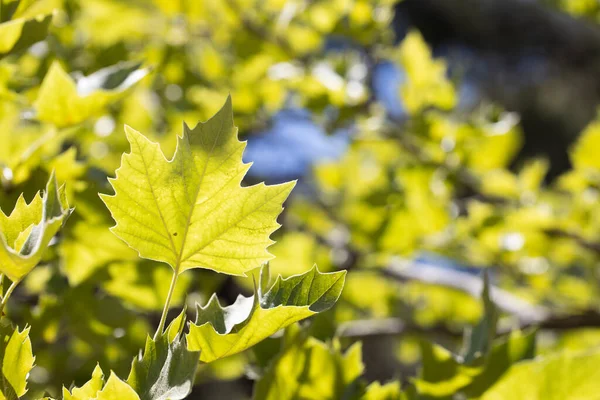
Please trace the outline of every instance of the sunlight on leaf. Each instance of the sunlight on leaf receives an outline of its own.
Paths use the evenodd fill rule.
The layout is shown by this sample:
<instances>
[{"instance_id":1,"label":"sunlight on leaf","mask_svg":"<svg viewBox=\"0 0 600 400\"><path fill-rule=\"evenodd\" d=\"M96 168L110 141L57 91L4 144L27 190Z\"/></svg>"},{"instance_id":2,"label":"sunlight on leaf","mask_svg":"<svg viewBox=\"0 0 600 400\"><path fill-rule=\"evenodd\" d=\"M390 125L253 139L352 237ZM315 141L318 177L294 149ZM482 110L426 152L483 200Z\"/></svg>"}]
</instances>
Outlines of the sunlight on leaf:
<instances>
[{"instance_id":1,"label":"sunlight on leaf","mask_svg":"<svg viewBox=\"0 0 600 400\"><path fill-rule=\"evenodd\" d=\"M282 210L282 205L295 183L267 186L263 184L245 187L239 186L250 165L242 164L242 154L246 144L237 140L237 130L233 124L231 101L229 97L224 106L213 118L191 129L184 125L183 135L178 137L178 146L172 160L167 160L158 144L150 141L143 135L128 127L126 132L132 151L124 155L116 178L110 180L116 195L101 195L117 224L111 230L138 252L142 257L168 263L177 274L192 268L203 268L234 275L242 275L272 258L266 249L274 242L268 236L279 227L276 218Z\"/></svg>"},{"instance_id":2,"label":"sunlight on leaf","mask_svg":"<svg viewBox=\"0 0 600 400\"><path fill-rule=\"evenodd\" d=\"M213 296L206 306L197 308L198 315L195 323L190 325L190 332L187 336L189 350L200 351L200 361L208 362L243 351L289 325L295 322L326 310L333 306L339 297L343 288L346 272L321 273L315 268L303 274L283 279L279 277L265 293L260 284L257 293L251 297L239 296L235 303L222 308L216 296ZM261 274L268 274L266 267Z\"/></svg>"},{"instance_id":3,"label":"sunlight on leaf","mask_svg":"<svg viewBox=\"0 0 600 400\"><path fill-rule=\"evenodd\" d=\"M63 70L59 63L55 61L44 78L34 105L39 120L53 124L58 127L64 127L77 124L103 111L107 105L119 99L127 89L135 84L148 74L149 70L141 68L139 64L123 63L100 70L89 76L83 77L76 81Z\"/></svg>"},{"instance_id":4,"label":"sunlight on leaf","mask_svg":"<svg viewBox=\"0 0 600 400\"><path fill-rule=\"evenodd\" d=\"M4 273L13 281L19 281L38 264L50 241L58 231L71 212L66 199L64 187L58 187L54 175L52 175L43 194L38 193L28 205L21 195L18 200L12 213L7 216L0 211L0 229L2 240L0 248L0 272Z\"/></svg>"},{"instance_id":5,"label":"sunlight on leaf","mask_svg":"<svg viewBox=\"0 0 600 400\"><path fill-rule=\"evenodd\" d=\"M29 332L30 328L26 328L21 331L16 329L11 333L4 327L1 332L2 338L0 344L0 355L2 366L2 379L0 379L0 400L12 400L22 396L27 392L27 378L33 366L35 358L32 353L31 341L29 337Z\"/></svg>"}]
</instances>

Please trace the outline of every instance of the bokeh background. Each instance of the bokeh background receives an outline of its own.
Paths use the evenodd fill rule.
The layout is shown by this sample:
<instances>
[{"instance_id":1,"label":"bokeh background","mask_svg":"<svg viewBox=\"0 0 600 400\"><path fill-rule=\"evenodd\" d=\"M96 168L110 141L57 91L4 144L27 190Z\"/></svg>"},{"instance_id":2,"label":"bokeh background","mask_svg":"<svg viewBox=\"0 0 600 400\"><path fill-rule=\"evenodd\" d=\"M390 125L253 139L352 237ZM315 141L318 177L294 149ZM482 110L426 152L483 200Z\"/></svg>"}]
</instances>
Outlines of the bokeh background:
<instances>
[{"instance_id":1,"label":"bokeh background","mask_svg":"<svg viewBox=\"0 0 600 400\"><path fill-rule=\"evenodd\" d=\"M28 199L43 186L52 168L66 185L76 210L45 262L30 275L11 300L8 313L21 325L29 322L37 365L30 377L31 394L58 393L60 386L86 381L97 362L125 377L132 359L158 321L170 279L170 267L141 259L107 229L114 224L96 193L110 193L107 183L128 147L123 128L126 123L159 143L171 155L183 120L192 125L213 115L231 93L239 135L248 141L244 160L252 163L246 183L299 180L280 220L282 227L274 236L272 272L288 276L306 271L316 263L322 271L348 269L347 285L337 307L303 325L312 335L325 342L337 337L343 349L358 341L363 343L364 380L409 380L421 367L423 338L458 350L464 329L475 324L484 312L479 297L482 270L488 270L502 314L500 330L539 325L538 354L600 346L600 119L600 1L594 0L237 0L192 1L188 0L51 0L34 2L25 18L32 32L48 30L41 38L19 38L17 44L0 41L0 206L9 211L22 191ZM259 348L201 367L192 399L249 399L254 382L269 368L261 359L281 338L272 338ZM252 293L252 281L196 270L181 277L171 317L187 302L191 320L196 302L205 303L213 291L229 304L241 293ZM14 2L3 0L2 23Z\"/></svg>"}]
</instances>

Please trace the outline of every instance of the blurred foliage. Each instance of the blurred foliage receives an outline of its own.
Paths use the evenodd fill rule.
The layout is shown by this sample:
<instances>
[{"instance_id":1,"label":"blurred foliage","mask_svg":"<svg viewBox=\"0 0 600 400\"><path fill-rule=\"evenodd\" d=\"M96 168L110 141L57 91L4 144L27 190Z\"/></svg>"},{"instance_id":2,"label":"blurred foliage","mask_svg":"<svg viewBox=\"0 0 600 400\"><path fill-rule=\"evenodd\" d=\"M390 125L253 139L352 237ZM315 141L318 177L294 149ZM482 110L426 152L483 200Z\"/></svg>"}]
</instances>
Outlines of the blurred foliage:
<instances>
[{"instance_id":1,"label":"blurred foliage","mask_svg":"<svg viewBox=\"0 0 600 400\"><path fill-rule=\"evenodd\" d=\"M3 377L0 397L23 396L27 377L28 398L160 398L156 383L176 366L165 361L203 349L191 398L250 398L252 385L255 399L302 399L594 398L597 387L595 365L600 335L591 325L572 330L544 330L544 319L529 320L505 307L495 308L486 291L483 302L459 284L452 286L393 273L438 263L440 274L457 272L472 279L488 270L492 286L555 318L599 313L600 197L600 118L589 126L569 152L573 168L551 182L546 177L549 160L533 159L510 168L523 143L518 116L485 101L467 108L462 77L433 54L417 30L397 39L390 27L395 0L228 0L210 1L132 0L0 0L0 195L2 242L3 300L12 294L4 319L26 329L3 328L0 355ZM232 179L236 186L210 193L216 212L198 207L207 217L193 231L196 239L217 242L196 266L180 264L185 238L171 235L189 227L180 217L167 195L156 208L170 214L169 225L178 228L148 245L160 221L150 212L144 173L123 168L112 186L129 195L128 201L106 196L117 221L140 216L147 227L129 225L118 233L134 250L109 231L115 221L97 194L112 194L107 177L115 177L118 165L152 153L164 158L151 164L162 178L161 195L175 186L184 194L196 177L175 181L171 159L184 161L188 172L198 167L182 149L181 122L192 126L217 114L229 95L239 134L250 143L274 126L282 111L306 110L312 123L332 139L343 133L347 144L341 157L319 161L299 181L279 221L283 228L273 235L271 271L284 277L269 285L268 274L250 271L271 257L264 251L270 240L249 234L228 237L239 244L224 246L207 227L225 223L242 210L246 193L270 193L263 186L247 189L256 179L241 160L243 148L230 125L232 159L222 157L208 170L211 183ZM596 0L547 1L568 12L598 22L600 10ZM398 82L384 82L392 91L392 106L377 89L375 71L384 64L402 72ZM275 186L277 207L253 217L271 220L254 234L265 237L277 227L274 218L291 185ZM163 336L146 337L160 323L162 305L183 310ZM231 277L203 269L182 273L173 291L170 276L198 266L250 277ZM181 372L175 396L185 396L195 378ZM465 329L480 342L462 345L459 338ZM199 311L195 324L188 324L187 307ZM348 270L345 290L333 279ZM254 256L241 264L232 259L247 251ZM142 347L130 379L122 381ZM196 342L189 350L181 344L192 336ZM392 329L377 331L378 323L391 323ZM20 282L13 295L7 281ZM300 325L289 324L322 311ZM156 250L166 243L176 251ZM247 168L251 176L238 186ZM296 150L288 146L283 160ZM528 326L541 324L539 334ZM371 349L373 336L381 347ZM285 334L270 336L284 326ZM36 194L48 183L44 196Z\"/></svg>"}]
</instances>

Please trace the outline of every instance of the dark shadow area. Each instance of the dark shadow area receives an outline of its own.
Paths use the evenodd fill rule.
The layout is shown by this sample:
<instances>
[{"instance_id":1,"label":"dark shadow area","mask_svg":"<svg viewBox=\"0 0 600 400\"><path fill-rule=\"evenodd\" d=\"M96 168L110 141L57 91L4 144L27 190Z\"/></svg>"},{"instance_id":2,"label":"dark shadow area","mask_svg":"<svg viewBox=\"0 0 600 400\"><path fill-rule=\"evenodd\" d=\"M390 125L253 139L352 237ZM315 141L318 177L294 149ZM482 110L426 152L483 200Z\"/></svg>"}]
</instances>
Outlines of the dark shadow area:
<instances>
[{"instance_id":1,"label":"dark shadow area","mask_svg":"<svg viewBox=\"0 0 600 400\"><path fill-rule=\"evenodd\" d=\"M551 162L550 179L570 167L567 150L584 127L595 117L600 99L600 30L597 26L550 9L533 1L511 0L404 0L397 5L394 27L399 37L412 28L419 29L437 54L449 57L451 68L461 67L465 73L483 92L484 96L508 109L520 113L525 136L525 143L516 164L529 157L542 155L548 157Z\"/></svg>"}]
</instances>

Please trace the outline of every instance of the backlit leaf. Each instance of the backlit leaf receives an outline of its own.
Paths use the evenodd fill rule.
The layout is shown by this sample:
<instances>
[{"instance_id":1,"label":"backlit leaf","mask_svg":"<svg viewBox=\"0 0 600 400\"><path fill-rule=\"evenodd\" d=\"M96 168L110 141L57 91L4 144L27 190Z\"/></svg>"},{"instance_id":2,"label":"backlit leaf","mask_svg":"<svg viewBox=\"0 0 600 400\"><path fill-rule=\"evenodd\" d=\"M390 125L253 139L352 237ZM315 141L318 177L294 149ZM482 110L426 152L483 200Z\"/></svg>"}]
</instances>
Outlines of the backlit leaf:
<instances>
[{"instance_id":1,"label":"backlit leaf","mask_svg":"<svg viewBox=\"0 0 600 400\"><path fill-rule=\"evenodd\" d=\"M63 400L87 400L96 397L97 393L101 390L104 384L104 375L102 370L98 364L93 371L91 379L82 386L80 387L73 387L70 391L63 387Z\"/></svg>"},{"instance_id":2,"label":"backlit leaf","mask_svg":"<svg viewBox=\"0 0 600 400\"><path fill-rule=\"evenodd\" d=\"M117 223L112 229L114 233L139 252L142 257L168 263L178 274L190 268L203 268L234 275L242 275L272 258L266 249L272 242L268 236L279 227L276 218L282 209L282 204L293 187L293 183L270 186L262 184L246 187L239 186L249 166L241 161L245 144L237 139L237 130L233 124L231 102L229 98L224 106L214 117L192 129L184 125L183 135L178 137L178 146L172 160L167 160L158 144L150 141L143 135L128 127L126 132L132 151L124 155L116 178L111 180L116 195L102 197Z\"/></svg>"},{"instance_id":3,"label":"backlit leaf","mask_svg":"<svg viewBox=\"0 0 600 400\"><path fill-rule=\"evenodd\" d=\"M96 400L140 400L140 398L134 390L128 384L124 382L113 372L111 374L104 387L97 395Z\"/></svg>"},{"instance_id":4,"label":"backlit leaf","mask_svg":"<svg viewBox=\"0 0 600 400\"><path fill-rule=\"evenodd\" d=\"M321 273L315 268L303 274L283 279L279 277L266 293L260 285L257 293L251 297L239 296L235 303L222 308L216 296L212 297L206 306L197 308L198 315L195 323L190 325L190 332L187 336L189 350L200 351L200 361L208 362L243 351L289 325L295 322L328 309L334 305L341 293L344 283L346 272Z\"/></svg>"},{"instance_id":5,"label":"backlit leaf","mask_svg":"<svg viewBox=\"0 0 600 400\"><path fill-rule=\"evenodd\" d=\"M0 400L12 400L22 396L27 392L27 378L33 366L35 358L32 353L31 341L29 337L29 327L20 331L16 329L12 332L8 332L8 329L3 329L0 345L0 357L2 366L0 384Z\"/></svg>"},{"instance_id":6,"label":"backlit leaf","mask_svg":"<svg viewBox=\"0 0 600 400\"><path fill-rule=\"evenodd\" d=\"M254 395L254 400L290 400L294 399L317 400L334 400L348 398L357 393L359 388L355 386L364 369L362 361L362 346L357 342L344 353L341 352L337 343L331 346L312 338L305 339L296 337L290 338L287 333L285 341L290 341L279 356L274 360L266 373L256 384Z\"/></svg>"},{"instance_id":7,"label":"backlit leaf","mask_svg":"<svg viewBox=\"0 0 600 400\"><path fill-rule=\"evenodd\" d=\"M34 104L37 116L40 121L51 123L58 127L63 127L77 124L103 111L108 104L119 99L126 90L147 75L149 69L141 69L139 64L120 64L100 70L86 77L82 77L76 81L64 71L58 62L54 62L51 66L42 83L37 99Z\"/></svg>"},{"instance_id":8,"label":"backlit leaf","mask_svg":"<svg viewBox=\"0 0 600 400\"><path fill-rule=\"evenodd\" d=\"M26 49L33 44L42 40L47 36L49 27L52 20L52 16L50 12L45 12L33 15L28 15L17 10L12 20L6 22L0 23L0 59L14 52Z\"/></svg>"},{"instance_id":9,"label":"backlit leaf","mask_svg":"<svg viewBox=\"0 0 600 400\"><path fill-rule=\"evenodd\" d=\"M19 281L37 265L52 238L58 231L67 217L71 213L65 195L64 187L59 188L53 175L49 179L43 196L39 192L28 205L21 195L18 200L12 213L8 216L0 211L0 229L2 240L0 247L0 271L14 281Z\"/></svg>"},{"instance_id":10,"label":"backlit leaf","mask_svg":"<svg viewBox=\"0 0 600 400\"><path fill-rule=\"evenodd\" d=\"M499 400L503 399L528 400L597 399L600 388L600 352L596 350L591 352L577 353L567 352L545 358L540 358L515 364L494 386L483 394L481 400Z\"/></svg>"},{"instance_id":11,"label":"backlit leaf","mask_svg":"<svg viewBox=\"0 0 600 400\"><path fill-rule=\"evenodd\" d=\"M180 333L171 341L169 334L165 333L155 340L149 337L147 338L143 356L136 358L133 363L127 382L139 393L141 400L178 400L186 398L192 389L195 373L199 360L199 353L186 350L185 339ZM182 329L183 324L179 324Z\"/></svg>"}]
</instances>

